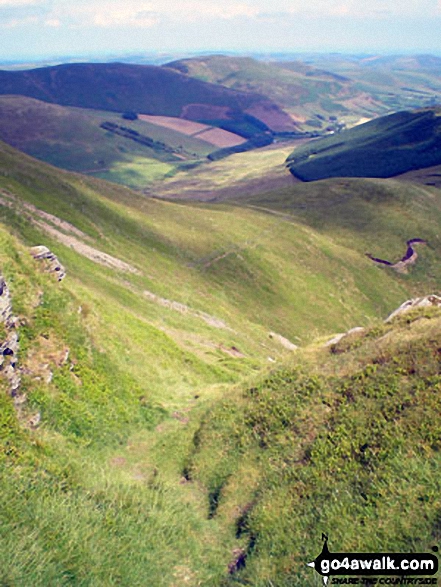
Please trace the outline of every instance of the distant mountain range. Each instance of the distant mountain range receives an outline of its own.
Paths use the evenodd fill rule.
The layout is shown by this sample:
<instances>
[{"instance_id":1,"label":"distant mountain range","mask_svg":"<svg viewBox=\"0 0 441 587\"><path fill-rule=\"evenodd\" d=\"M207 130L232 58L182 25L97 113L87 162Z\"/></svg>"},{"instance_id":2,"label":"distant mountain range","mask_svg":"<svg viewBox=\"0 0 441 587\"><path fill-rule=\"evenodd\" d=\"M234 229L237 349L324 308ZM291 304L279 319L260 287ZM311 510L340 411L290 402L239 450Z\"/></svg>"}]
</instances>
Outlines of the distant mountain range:
<instances>
[{"instance_id":1,"label":"distant mountain range","mask_svg":"<svg viewBox=\"0 0 441 587\"><path fill-rule=\"evenodd\" d=\"M337 130L343 126L351 126L361 119L368 119L403 109L432 106L439 103L441 58L428 55L406 56L351 56L339 54L294 55L289 59L270 55L266 61L251 58L220 55L204 56L170 62L167 66L195 78L223 85L229 88L265 95L291 114L303 130Z\"/></svg>"}]
</instances>

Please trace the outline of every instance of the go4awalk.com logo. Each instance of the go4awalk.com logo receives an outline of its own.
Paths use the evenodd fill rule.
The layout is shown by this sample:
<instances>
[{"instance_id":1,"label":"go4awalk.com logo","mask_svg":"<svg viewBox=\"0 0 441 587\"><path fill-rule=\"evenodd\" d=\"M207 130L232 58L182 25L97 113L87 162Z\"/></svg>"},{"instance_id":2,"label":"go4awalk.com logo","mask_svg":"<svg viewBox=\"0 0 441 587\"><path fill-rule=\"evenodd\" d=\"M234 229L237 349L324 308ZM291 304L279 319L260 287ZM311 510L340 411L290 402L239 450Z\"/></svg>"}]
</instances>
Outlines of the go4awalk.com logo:
<instances>
[{"instance_id":1,"label":"go4awalk.com logo","mask_svg":"<svg viewBox=\"0 0 441 587\"><path fill-rule=\"evenodd\" d=\"M334 585L436 585L437 580L434 576L438 571L438 559L436 555L431 553L411 553L407 554L395 553L330 553L328 546L328 537L322 534L323 546L322 551L316 559L307 564L323 577L323 581L326 586L329 582ZM433 552L438 552L438 547L433 547Z\"/></svg>"}]
</instances>

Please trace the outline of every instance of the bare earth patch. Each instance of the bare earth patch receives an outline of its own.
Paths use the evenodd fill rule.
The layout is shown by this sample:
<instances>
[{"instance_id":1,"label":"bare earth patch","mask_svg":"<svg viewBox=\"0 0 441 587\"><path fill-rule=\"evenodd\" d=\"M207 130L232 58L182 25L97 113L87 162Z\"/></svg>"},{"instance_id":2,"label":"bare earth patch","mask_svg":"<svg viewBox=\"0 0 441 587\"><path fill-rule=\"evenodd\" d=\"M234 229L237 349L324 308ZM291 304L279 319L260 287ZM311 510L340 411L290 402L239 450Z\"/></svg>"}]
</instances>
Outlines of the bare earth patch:
<instances>
[{"instance_id":1,"label":"bare earth patch","mask_svg":"<svg viewBox=\"0 0 441 587\"><path fill-rule=\"evenodd\" d=\"M183 314L187 314L200 319L207 323L210 326L223 329L229 329L225 322L204 312L192 309L188 306L182 303L163 298L147 290L142 293L149 299L157 304Z\"/></svg>"},{"instance_id":2,"label":"bare earth patch","mask_svg":"<svg viewBox=\"0 0 441 587\"><path fill-rule=\"evenodd\" d=\"M246 139L238 135L222 129L216 128L208 128L208 129L194 135L193 136L205 141L211 144L220 148L223 148L235 146L245 143Z\"/></svg>"},{"instance_id":3,"label":"bare earth patch","mask_svg":"<svg viewBox=\"0 0 441 587\"><path fill-rule=\"evenodd\" d=\"M81 241L71 233L85 238L89 238L88 236L69 223L38 209L32 205L20 200L10 193L5 190L1 190L0 204L11 209L15 210L33 224L52 237L61 243L73 249L80 254L99 264L118 270L133 273L140 274L139 270L127 263L119 259L101 251ZM60 228L72 234L65 234L58 229Z\"/></svg>"},{"instance_id":4,"label":"bare earth patch","mask_svg":"<svg viewBox=\"0 0 441 587\"><path fill-rule=\"evenodd\" d=\"M246 112L265 123L271 130L278 132L294 132L299 130L299 128L295 121L289 115L272 104L263 102L255 105L248 109Z\"/></svg>"},{"instance_id":5,"label":"bare earth patch","mask_svg":"<svg viewBox=\"0 0 441 587\"><path fill-rule=\"evenodd\" d=\"M197 138L217 147L222 148L235 146L245 143L246 139L234 133L197 122L180 118L163 116L143 115L139 115L139 119L156 125L171 129L186 135Z\"/></svg>"}]
</instances>

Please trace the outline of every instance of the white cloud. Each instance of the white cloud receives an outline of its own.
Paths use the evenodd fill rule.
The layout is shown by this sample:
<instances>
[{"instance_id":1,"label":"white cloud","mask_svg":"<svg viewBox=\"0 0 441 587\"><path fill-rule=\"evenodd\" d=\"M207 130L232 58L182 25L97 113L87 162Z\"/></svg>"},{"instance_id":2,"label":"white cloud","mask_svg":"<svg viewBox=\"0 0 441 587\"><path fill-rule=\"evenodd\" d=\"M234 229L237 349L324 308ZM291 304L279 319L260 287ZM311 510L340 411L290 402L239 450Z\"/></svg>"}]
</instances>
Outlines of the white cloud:
<instances>
[{"instance_id":1,"label":"white cloud","mask_svg":"<svg viewBox=\"0 0 441 587\"><path fill-rule=\"evenodd\" d=\"M310 17L345 16L353 18L360 18L384 16L397 17L427 17L436 13L441 7L441 0L399 0L371 0L367 2L364 0L309 0L307 3L302 0L273 0L270 11L266 10L265 12L283 12L288 15L305 15Z\"/></svg>"},{"instance_id":2,"label":"white cloud","mask_svg":"<svg viewBox=\"0 0 441 587\"><path fill-rule=\"evenodd\" d=\"M57 28L61 26L62 24L60 20L56 18L50 18L46 20L45 19L44 25L50 27Z\"/></svg>"},{"instance_id":3,"label":"white cloud","mask_svg":"<svg viewBox=\"0 0 441 587\"><path fill-rule=\"evenodd\" d=\"M33 6L42 3L38 0L0 0L0 8L6 8L10 9L17 8L22 8L26 6Z\"/></svg>"},{"instance_id":4,"label":"white cloud","mask_svg":"<svg viewBox=\"0 0 441 587\"><path fill-rule=\"evenodd\" d=\"M141 10L138 2L136 6L132 3L125 3L116 5L112 4L98 10L93 10L91 15L93 24L99 27L131 27L148 28L157 24L158 20L156 16L152 13L152 7L149 3L142 5Z\"/></svg>"},{"instance_id":5,"label":"white cloud","mask_svg":"<svg viewBox=\"0 0 441 587\"><path fill-rule=\"evenodd\" d=\"M20 27L29 25L36 24L38 23L38 19L34 17L25 17L27 18L10 19L2 23L2 27L6 29L12 29Z\"/></svg>"},{"instance_id":6,"label":"white cloud","mask_svg":"<svg viewBox=\"0 0 441 587\"><path fill-rule=\"evenodd\" d=\"M38 17L40 24L48 27L59 28L65 26L77 28L89 27L122 29L127 28L141 29L164 25L168 23L179 23L184 27L188 23L221 22L243 19L283 23L299 16L314 20L333 17L346 19L387 18L430 18L441 13L441 0L369 0L307 0L271 0L247 0L168 0L0 0L0 10L7 12L2 17L1 26L16 27L31 17Z\"/></svg>"},{"instance_id":7,"label":"white cloud","mask_svg":"<svg viewBox=\"0 0 441 587\"><path fill-rule=\"evenodd\" d=\"M226 20L241 17L254 17L260 13L260 8L251 4L253 0L241 2L234 0L225 0L221 3L210 0L164 0L160 2L147 0L127 0L123 3L119 0L93 0L87 4L81 1L71 4L62 0L54 0L50 12L50 19L66 22L77 25L93 25L99 27L132 27L147 28L155 25L164 20L182 22L196 22L202 19L207 20L214 20L219 19ZM11 1L13 0L0 0L0 2Z\"/></svg>"}]
</instances>

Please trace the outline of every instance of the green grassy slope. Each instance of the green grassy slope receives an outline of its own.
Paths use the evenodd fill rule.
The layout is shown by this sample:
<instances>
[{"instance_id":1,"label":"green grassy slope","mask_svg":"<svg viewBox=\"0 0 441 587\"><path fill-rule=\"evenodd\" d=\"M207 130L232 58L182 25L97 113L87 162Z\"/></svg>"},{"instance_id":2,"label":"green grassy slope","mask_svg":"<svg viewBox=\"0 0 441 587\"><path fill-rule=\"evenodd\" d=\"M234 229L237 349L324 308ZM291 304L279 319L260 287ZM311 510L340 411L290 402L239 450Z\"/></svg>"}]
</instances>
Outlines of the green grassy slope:
<instances>
[{"instance_id":1,"label":"green grassy slope","mask_svg":"<svg viewBox=\"0 0 441 587\"><path fill-rule=\"evenodd\" d=\"M246 523L236 539L235 512L225 518L216 514L216 502L227 490L213 491L212 474L218 480L236 461L237 449L221 464L216 453L209 464L210 422L203 414L223 411L222 398L238 395L245 379L254 378L269 364L283 365L288 354L270 330L304 346L318 336L360 325L373 324L414 292L439 287L438 242L431 237L440 210L436 190L417 189L411 203L394 182L388 186L389 200L364 208L363 199L347 204L351 222L356 209L376 216L375 246L397 246L408 229L430 243L407 276L381 270L364 257L362 240L351 240L359 230L348 222L342 239L304 217L230 204L180 203L148 199L113 184L57 170L0 143L0 270L10 287L14 314L19 317L20 351L18 359L27 400L16 413L1 375L0 460L6 474L0 477L0 576L3 583L19 587L55 585L110 586L218 586L229 579L228 568L238 547L248 548ZM67 269L67 278L60 283L29 255L29 245L49 245ZM235 508L261 480L255 464L260 449L250 444L249 480L232 496ZM268 568L266 547L262 543L262 571L250 565L251 584L271 576L280 559L280 550ZM195 452L194 437L203 418L202 443ZM323 199L332 187L339 194L339 183L324 183ZM223 416L218 437L227 451ZM286 457L276 446L275 470ZM40 412L41 424L33 429L29 419ZM90 258L88 247L94 247L95 261ZM264 529L275 523L271 514ZM243 422L236 420L240 437Z\"/></svg>"},{"instance_id":2,"label":"green grassy slope","mask_svg":"<svg viewBox=\"0 0 441 587\"><path fill-rule=\"evenodd\" d=\"M124 119L116 113L60 106L21 96L0 96L0 138L9 144L39 159L68 170L91 174L135 187L144 187L153 180L162 178L188 161L194 162L204 158L217 149L205 142L159 126L138 120L132 121ZM101 125L109 122L136 132L160 144L157 148L145 146L138 141L105 130ZM130 174L136 164L139 168ZM165 149L158 148L165 144Z\"/></svg>"},{"instance_id":3,"label":"green grassy slope","mask_svg":"<svg viewBox=\"0 0 441 587\"><path fill-rule=\"evenodd\" d=\"M290 185L296 181L287 171L285 165L286 158L291 153L293 148L303 143L299 140L254 150L246 153L236 154L227 158L204 165L200 165L189 173L184 170L177 173L171 178L167 178L163 181L155 183L148 188L148 193L156 197L176 199L217 201L238 197L242 197L255 193L259 194L263 191Z\"/></svg>"},{"instance_id":4,"label":"green grassy slope","mask_svg":"<svg viewBox=\"0 0 441 587\"><path fill-rule=\"evenodd\" d=\"M310 143L296 150L286 161L292 174L304 181L310 181L332 177L391 177L415 169L437 165L441 162L441 117L438 108L412 112L401 112L381 118L334 135Z\"/></svg>"},{"instance_id":5,"label":"green grassy slope","mask_svg":"<svg viewBox=\"0 0 441 587\"><path fill-rule=\"evenodd\" d=\"M194 483L203 483L209 493L207 505L213 519L229 529L231 537L236 539L236 547L231 557L230 574L220 585L284 586L320 584L322 578L306 565L320 553L322 533L328 534L332 552L429 552L439 541L441 417L439 348L441 341L441 314L438 308L401 318L386 326L381 324L363 333L352 334L330 349L317 349L301 355L281 369L272 371L225 398L203 421L194 438L194 447L186 468L188 478Z\"/></svg>"},{"instance_id":6,"label":"green grassy slope","mask_svg":"<svg viewBox=\"0 0 441 587\"><path fill-rule=\"evenodd\" d=\"M248 206L277 217L303 223L342 246L352 248L360 254L371 253L376 257L392 261L400 260L406 251L406 241L420 236L429 243L418 250L420 258L405 279L421 283L420 279L428 280L425 287L439 288L440 274L435 260L441 253L441 244L438 228L441 218L441 202L438 189L394 180L346 178L323 180L306 184L298 183L289 187L237 200L239 206ZM394 270L377 266L378 271L388 273ZM421 291L416 284L415 292Z\"/></svg>"},{"instance_id":7,"label":"green grassy slope","mask_svg":"<svg viewBox=\"0 0 441 587\"><path fill-rule=\"evenodd\" d=\"M258 210L221 205L215 207L192 203L179 204L147 199L111 185L56 171L3 147L4 185L6 189L42 209L72 223L87 235L82 241L133 265L142 275L128 274L124 276L124 286L117 283L111 289L116 297L132 298L138 308L146 303L139 298L143 290L149 290L161 297L187 304L195 310L215 314L233 328L239 337L237 346L243 346L246 354L266 356L266 350L259 350L261 337L266 338L266 328L304 341L312 338L311 318L320 332L340 327L349 307L361 321L366 321L369 315L382 314L395 305L412 285L412 277L407 281L392 275L381 274L360 252L354 253L351 246L341 247L300 223L285 220ZM106 292L107 284L99 279L100 272L109 273L92 262L78 257L70 248L55 242L49 235L47 239L56 251L81 270L82 280L88 275L98 293ZM343 274L357 274L361 281L354 280L344 296L330 296L340 290L342 276L337 268L342 268ZM35 229L22 218L19 224L23 223L30 244L35 244ZM308 302L312 294L318 306L333 308L329 312L317 313ZM376 282L369 295L363 293L364 284ZM147 303L146 311L151 312L157 306ZM127 284L135 291L122 293ZM2 212L9 217L11 210L2 208ZM256 318L255 304L260 318ZM286 320L287 312L293 319Z\"/></svg>"}]
</instances>

